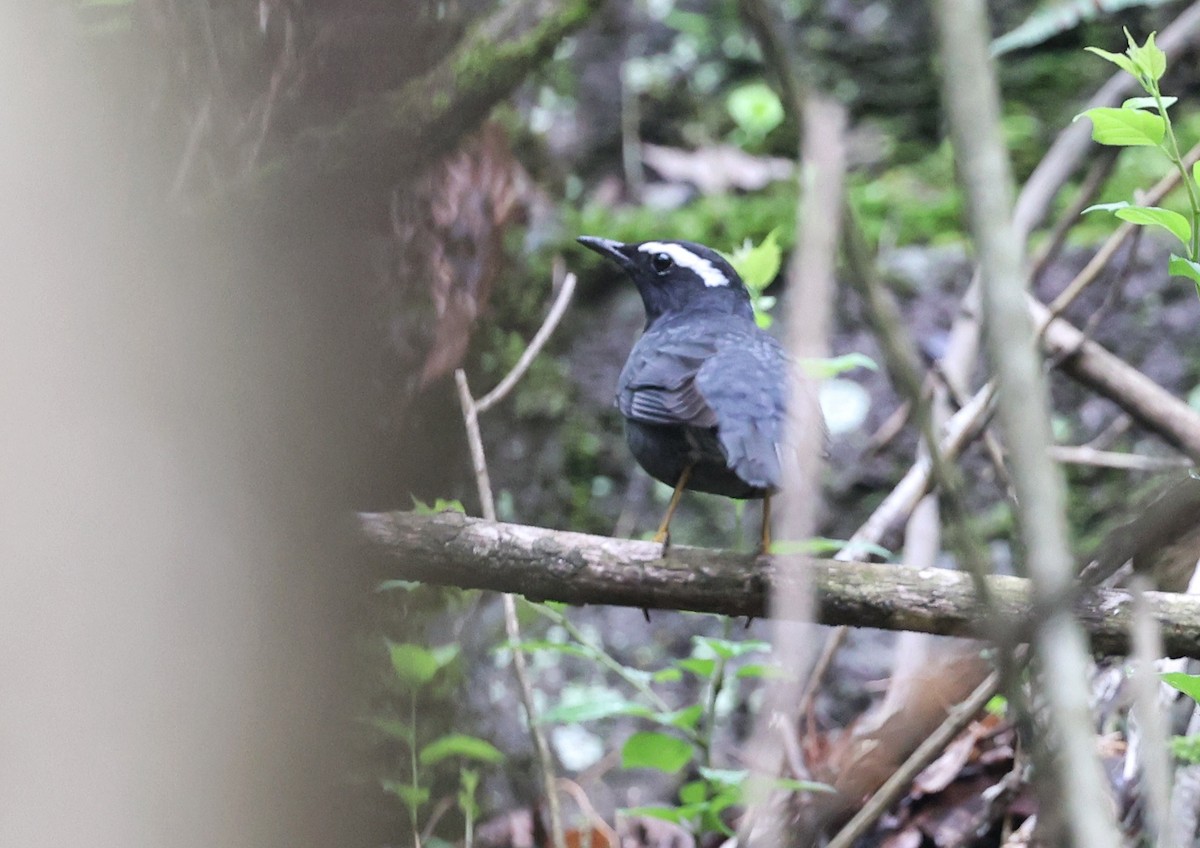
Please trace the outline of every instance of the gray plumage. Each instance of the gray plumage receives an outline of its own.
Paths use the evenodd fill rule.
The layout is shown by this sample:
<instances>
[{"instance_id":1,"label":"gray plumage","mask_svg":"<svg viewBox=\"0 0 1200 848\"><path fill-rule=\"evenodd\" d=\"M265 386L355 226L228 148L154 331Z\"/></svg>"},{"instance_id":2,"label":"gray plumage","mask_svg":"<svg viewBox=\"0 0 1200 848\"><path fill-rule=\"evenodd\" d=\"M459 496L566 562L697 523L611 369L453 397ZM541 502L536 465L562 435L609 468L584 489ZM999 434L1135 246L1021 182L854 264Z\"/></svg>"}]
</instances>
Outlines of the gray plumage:
<instances>
[{"instance_id":1,"label":"gray plumage","mask_svg":"<svg viewBox=\"0 0 1200 848\"><path fill-rule=\"evenodd\" d=\"M732 268L712 249L686 242L658 242L624 245L606 240L580 238L581 242L622 265L637 284L647 310L647 328L632 350L619 378L616 403L626 422L627 441L636 460L653 477L673 487L688 466L693 467L686 488L736 498L758 498L780 486L780 451L785 415L786 355L776 340L756 325L747 289ZM670 248L670 256L655 252L655 248Z\"/></svg>"}]
</instances>

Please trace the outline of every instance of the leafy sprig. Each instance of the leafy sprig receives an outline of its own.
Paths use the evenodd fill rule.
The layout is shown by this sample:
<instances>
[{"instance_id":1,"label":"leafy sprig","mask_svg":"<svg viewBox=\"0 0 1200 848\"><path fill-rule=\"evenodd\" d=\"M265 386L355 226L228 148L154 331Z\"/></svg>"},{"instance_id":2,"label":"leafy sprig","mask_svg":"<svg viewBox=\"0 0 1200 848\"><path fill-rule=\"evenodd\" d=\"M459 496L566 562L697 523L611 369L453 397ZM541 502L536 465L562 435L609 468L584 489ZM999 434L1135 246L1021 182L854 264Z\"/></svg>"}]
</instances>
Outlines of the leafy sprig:
<instances>
[{"instance_id":1,"label":"leafy sprig","mask_svg":"<svg viewBox=\"0 0 1200 848\"><path fill-rule=\"evenodd\" d=\"M1168 266L1169 274L1191 279L1200 295L1200 191L1196 185L1200 175L1200 163L1194 164L1190 170L1185 165L1168 111L1178 98L1163 96L1159 83L1167 68L1167 56L1155 43L1155 34L1151 33L1140 46L1125 29L1128 46L1124 54L1112 53L1092 46L1085 49L1114 64L1135 78L1149 96L1129 98L1119 107L1098 107L1087 110L1075 118L1088 117L1093 123L1092 138L1099 143L1111 146L1148 146L1160 149L1179 173L1187 194L1191 218L1167 209L1121 202L1093 205L1084 211L1111 211L1120 219L1137 225L1159 227L1176 237L1183 245L1185 255L1172 254Z\"/></svg>"}]
</instances>

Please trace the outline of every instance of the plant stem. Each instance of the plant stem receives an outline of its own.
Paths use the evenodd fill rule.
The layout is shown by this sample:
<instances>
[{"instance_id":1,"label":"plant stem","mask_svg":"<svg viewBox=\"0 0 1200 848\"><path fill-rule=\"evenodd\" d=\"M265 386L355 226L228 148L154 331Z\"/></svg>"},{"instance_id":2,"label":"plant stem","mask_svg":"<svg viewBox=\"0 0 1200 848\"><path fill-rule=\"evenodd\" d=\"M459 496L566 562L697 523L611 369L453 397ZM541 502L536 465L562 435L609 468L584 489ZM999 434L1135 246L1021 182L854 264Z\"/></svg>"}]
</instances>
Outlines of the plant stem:
<instances>
[{"instance_id":1,"label":"plant stem","mask_svg":"<svg viewBox=\"0 0 1200 848\"><path fill-rule=\"evenodd\" d=\"M410 821L412 827L414 848L421 848L418 822L419 786L418 760L415 742L416 738L416 705L415 690L410 695L410 729L414 744L409 744L412 782L412 796L409 801Z\"/></svg>"},{"instance_id":2,"label":"plant stem","mask_svg":"<svg viewBox=\"0 0 1200 848\"><path fill-rule=\"evenodd\" d=\"M1191 212L1192 223L1190 244L1188 246L1188 258L1195 262L1200 256L1200 203L1195 182L1185 168L1173 127L1161 94L1157 80L1152 80L1150 86L1150 90L1160 114L1164 121L1167 141L1165 152L1179 172L1187 193Z\"/></svg>"}]
</instances>

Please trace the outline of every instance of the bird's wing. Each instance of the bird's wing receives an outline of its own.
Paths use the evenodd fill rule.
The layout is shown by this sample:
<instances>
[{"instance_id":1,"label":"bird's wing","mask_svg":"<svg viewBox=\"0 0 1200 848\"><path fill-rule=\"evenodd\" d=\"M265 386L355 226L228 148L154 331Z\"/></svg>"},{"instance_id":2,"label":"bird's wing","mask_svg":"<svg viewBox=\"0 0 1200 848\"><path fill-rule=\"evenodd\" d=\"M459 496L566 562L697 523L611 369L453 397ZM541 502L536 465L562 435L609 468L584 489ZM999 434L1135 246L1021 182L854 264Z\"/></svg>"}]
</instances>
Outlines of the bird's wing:
<instances>
[{"instance_id":1,"label":"bird's wing","mask_svg":"<svg viewBox=\"0 0 1200 848\"><path fill-rule=\"evenodd\" d=\"M749 338L737 346L724 346L699 368L694 381L696 389L716 419L717 435L729 466L744 481L759 488L777 488L781 481L781 448L786 410L785 403L786 357L778 342L762 333Z\"/></svg>"},{"instance_id":2,"label":"bird's wing","mask_svg":"<svg viewBox=\"0 0 1200 848\"><path fill-rule=\"evenodd\" d=\"M765 334L734 332L698 336L673 329L638 341L622 375L617 402L622 415L644 423L714 428L729 467L745 482L763 489L780 485L780 449L785 413L784 386L786 372L785 355L776 341Z\"/></svg>"},{"instance_id":3,"label":"bird's wing","mask_svg":"<svg viewBox=\"0 0 1200 848\"><path fill-rule=\"evenodd\" d=\"M703 363L717 352L713 339L690 337L678 332L660 332L643 336L632 352L621 376L617 402L618 408L625 417L649 424L713 427L717 425L716 415L695 385L695 378Z\"/></svg>"}]
</instances>

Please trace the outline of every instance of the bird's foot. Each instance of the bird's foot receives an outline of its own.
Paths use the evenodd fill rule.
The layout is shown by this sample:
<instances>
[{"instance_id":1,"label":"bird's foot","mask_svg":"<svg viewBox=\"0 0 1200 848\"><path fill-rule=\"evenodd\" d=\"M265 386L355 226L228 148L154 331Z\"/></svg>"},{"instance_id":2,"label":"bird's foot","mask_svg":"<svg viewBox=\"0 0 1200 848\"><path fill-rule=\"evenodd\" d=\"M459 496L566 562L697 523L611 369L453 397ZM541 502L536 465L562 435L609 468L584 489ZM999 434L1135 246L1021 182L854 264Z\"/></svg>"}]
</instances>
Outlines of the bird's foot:
<instances>
[{"instance_id":1,"label":"bird's foot","mask_svg":"<svg viewBox=\"0 0 1200 848\"><path fill-rule=\"evenodd\" d=\"M668 530L660 530L652 537L652 541L661 545L661 555L664 559L666 557L670 548L670 535Z\"/></svg>"}]
</instances>

